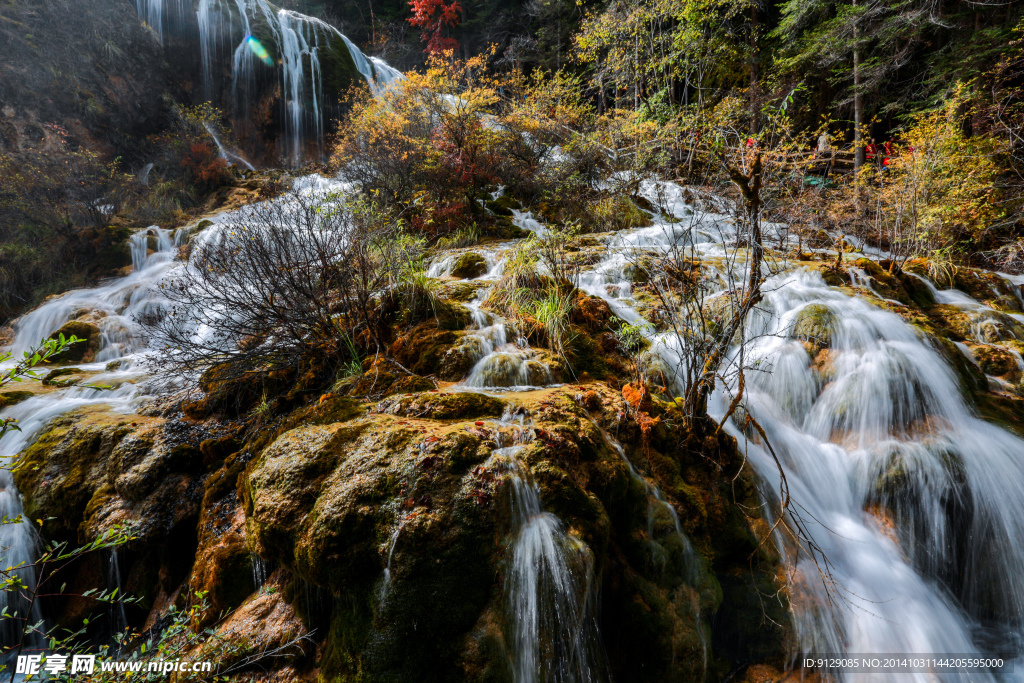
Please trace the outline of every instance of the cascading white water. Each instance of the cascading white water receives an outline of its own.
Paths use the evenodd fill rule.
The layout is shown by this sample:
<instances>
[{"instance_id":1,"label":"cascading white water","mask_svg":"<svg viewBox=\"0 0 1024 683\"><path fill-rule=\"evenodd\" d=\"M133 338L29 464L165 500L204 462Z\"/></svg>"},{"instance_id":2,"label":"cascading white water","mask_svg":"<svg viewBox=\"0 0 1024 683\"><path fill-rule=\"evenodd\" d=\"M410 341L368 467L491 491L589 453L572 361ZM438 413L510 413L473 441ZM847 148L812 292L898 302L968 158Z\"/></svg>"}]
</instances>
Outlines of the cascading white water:
<instances>
[{"instance_id":1,"label":"cascading white water","mask_svg":"<svg viewBox=\"0 0 1024 683\"><path fill-rule=\"evenodd\" d=\"M137 0L137 9L140 17L156 34L163 43L172 25L182 22L190 11L191 0Z\"/></svg>"},{"instance_id":2,"label":"cascading white water","mask_svg":"<svg viewBox=\"0 0 1024 683\"><path fill-rule=\"evenodd\" d=\"M134 234L130 239L133 269L130 274L94 288L74 290L50 300L15 322L15 337L12 349L16 356L35 347L70 320L81 319L99 326L101 335L100 346L95 356L95 363L103 363L139 352L143 347L135 319L153 312L163 301L155 287L174 265L173 261L178 251L174 237L166 230L154 226Z\"/></svg>"},{"instance_id":3,"label":"cascading white water","mask_svg":"<svg viewBox=\"0 0 1024 683\"><path fill-rule=\"evenodd\" d=\"M475 362L462 385L475 389L495 388L514 389L528 389L551 384L553 380L550 368L538 360L538 353L529 347L524 338L509 339L509 335L514 333L504 319L493 313L483 310L482 306L494 284L487 284L503 275L507 254L502 252L487 250L477 250L487 263L488 270L474 279L485 284L474 299L464 304L470 310L474 329L461 340L463 348ZM427 273L429 277L438 278L450 274L461 254L446 254L430 263Z\"/></svg>"},{"instance_id":4,"label":"cascading white water","mask_svg":"<svg viewBox=\"0 0 1024 683\"><path fill-rule=\"evenodd\" d=\"M134 272L97 288L71 291L42 305L16 322L13 349L16 357L36 346L71 319L90 320L100 328L100 343L93 363L78 365L84 370L101 371L91 379L92 386L74 387L30 398L3 411L0 416L17 420L19 430L9 432L0 439L0 456L6 467L0 469L0 518L13 521L0 525L0 566L9 567L29 566L36 559L36 532L31 521L23 518L24 507L9 467L12 461L53 418L88 405L106 404L114 411L131 412L137 405L139 390L134 384L124 381L138 375L131 368L131 356L144 350L133 317L150 311L162 301L155 285L173 265L172 260L178 249L168 231L154 227L135 233L130 241ZM3 644L17 643L20 627L13 620L3 620ZM11 611L25 609L23 602L9 593L0 593L0 603L8 606ZM26 568L18 572L27 586L35 584L34 570ZM116 629L123 614L123 606L111 605L111 616ZM116 554L111 557L110 580L119 580ZM104 363L122 358L118 368L104 372ZM38 622L40 615L38 605L33 609L32 620ZM104 385L118 385L115 389L92 388Z\"/></svg>"},{"instance_id":5,"label":"cascading white water","mask_svg":"<svg viewBox=\"0 0 1024 683\"><path fill-rule=\"evenodd\" d=\"M745 407L762 426L783 464L791 494L813 539L831 563L833 595L806 554L797 559L793 611L804 652L833 653L1013 653L1020 644L1024 596L1024 441L973 415L948 364L915 329L898 316L827 285L817 273L799 270L774 276L764 285L765 299L748 323L746 361L760 370L748 372ZM611 242L609 257L581 279L580 287L607 300L617 315L631 322L640 321L622 270L635 247L664 252L674 243L693 241L704 254L714 254L715 232L727 239L734 233L723 217L708 216L701 226L679 223L637 230ZM794 321L811 304L828 309L831 332L829 358L817 363L793 333ZM780 478L774 461L759 442L729 424L761 476L777 488ZM671 367L681 350L670 335L652 335L655 349ZM712 399L712 412L723 416L731 398L721 388ZM933 673L906 673L901 681L933 681ZM845 674L844 680L877 680L877 674ZM995 680L985 671L972 674L972 681ZM674 213L687 210L679 197Z\"/></svg>"},{"instance_id":6,"label":"cascading white water","mask_svg":"<svg viewBox=\"0 0 1024 683\"><path fill-rule=\"evenodd\" d=\"M379 59L369 58L335 28L318 19L276 7L266 0L200 0L196 11L204 87L207 99L214 99L218 64L225 63L230 54L232 99L236 118L241 119L247 116L250 104L250 95L257 82L261 64L279 71L285 122L286 155L295 166L303 159L305 139L313 140L322 156L324 132L324 102L340 93L328 93L324 90L322 62L330 52L344 47L355 69L375 93L402 77L400 73ZM257 33L272 44L264 46L260 41Z\"/></svg>"},{"instance_id":7,"label":"cascading white water","mask_svg":"<svg viewBox=\"0 0 1024 683\"><path fill-rule=\"evenodd\" d=\"M506 322L480 309L481 300L477 299L467 304L473 313L473 318L477 329L464 338L463 344L470 346L473 356L477 359L468 376L463 383L466 387L479 388L530 388L551 383L552 379L550 369L536 359L536 354L522 339L513 343L508 340Z\"/></svg>"},{"instance_id":8,"label":"cascading white water","mask_svg":"<svg viewBox=\"0 0 1024 683\"><path fill-rule=\"evenodd\" d=\"M125 608L120 565L117 548L110 550L108 573L108 588L112 593L113 600L109 603L110 626L113 634L122 634L128 626L127 614Z\"/></svg>"},{"instance_id":9,"label":"cascading white water","mask_svg":"<svg viewBox=\"0 0 1024 683\"><path fill-rule=\"evenodd\" d=\"M603 651L600 647L594 600L593 554L586 544L567 533L558 517L542 509L539 489L530 471L516 456L531 437L531 431L507 413L494 427L497 446L488 462L505 473L511 492L511 514L515 531L506 576L506 599L512 656L513 680L517 683L553 682L562 683L596 683L607 679ZM510 443L502 431L504 427L515 431Z\"/></svg>"}]
</instances>

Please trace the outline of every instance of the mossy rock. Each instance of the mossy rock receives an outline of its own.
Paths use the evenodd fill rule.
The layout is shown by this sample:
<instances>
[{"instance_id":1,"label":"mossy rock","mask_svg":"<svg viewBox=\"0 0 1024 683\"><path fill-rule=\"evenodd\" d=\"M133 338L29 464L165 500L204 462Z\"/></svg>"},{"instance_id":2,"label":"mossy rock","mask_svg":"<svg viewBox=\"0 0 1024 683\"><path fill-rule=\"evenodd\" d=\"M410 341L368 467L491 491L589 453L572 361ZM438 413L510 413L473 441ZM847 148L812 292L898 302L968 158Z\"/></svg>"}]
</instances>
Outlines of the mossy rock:
<instances>
[{"instance_id":1,"label":"mossy rock","mask_svg":"<svg viewBox=\"0 0 1024 683\"><path fill-rule=\"evenodd\" d=\"M415 395L392 397L381 402L377 407L377 412L408 417L421 417L434 420L454 420L472 417L500 417L505 409L505 402L497 398L482 393L470 392L428 392Z\"/></svg>"},{"instance_id":2,"label":"mossy rock","mask_svg":"<svg viewBox=\"0 0 1024 683\"><path fill-rule=\"evenodd\" d=\"M127 233L119 239L115 239L98 250L95 258L96 268L101 274L112 274L133 264L130 246L127 241Z\"/></svg>"},{"instance_id":3,"label":"mossy rock","mask_svg":"<svg viewBox=\"0 0 1024 683\"><path fill-rule=\"evenodd\" d=\"M82 420L79 414L71 413L53 421L22 454L15 470L15 480L24 497L25 513L30 519L53 518L44 526L50 538L58 538L77 542L79 525L83 520L86 509L96 490L108 481L108 460L115 448L133 429L128 418L121 416L109 420Z\"/></svg>"},{"instance_id":4,"label":"mossy rock","mask_svg":"<svg viewBox=\"0 0 1024 683\"><path fill-rule=\"evenodd\" d=\"M705 301L703 308L703 314L707 324L708 332L713 335L719 335L733 319L735 308L735 303L732 297L727 294L721 294L710 298Z\"/></svg>"},{"instance_id":5,"label":"mossy rock","mask_svg":"<svg viewBox=\"0 0 1024 683\"><path fill-rule=\"evenodd\" d=\"M459 382L467 376L475 364L476 360L476 347L472 344L461 344L448 349L442 358L437 371L437 377L443 381Z\"/></svg>"},{"instance_id":6,"label":"mossy rock","mask_svg":"<svg viewBox=\"0 0 1024 683\"><path fill-rule=\"evenodd\" d=\"M830 265L823 265L818 268L822 278L828 286L841 287L850 284L850 280L844 271L835 269Z\"/></svg>"},{"instance_id":7,"label":"mossy rock","mask_svg":"<svg viewBox=\"0 0 1024 683\"><path fill-rule=\"evenodd\" d=\"M435 384L429 380L418 375L406 375L390 385L386 394L404 394L417 393L436 389Z\"/></svg>"},{"instance_id":8,"label":"mossy rock","mask_svg":"<svg viewBox=\"0 0 1024 683\"><path fill-rule=\"evenodd\" d=\"M486 273L489 268L487 261L483 256L475 252L465 252L459 256L452 268L451 275L457 278L464 279L472 279L480 276Z\"/></svg>"},{"instance_id":9,"label":"mossy rock","mask_svg":"<svg viewBox=\"0 0 1024 683\"><path fill-rule=\"evenodd\" d=\"M522 210L522 204L511 195L503 194L497 198L486 202L486 206L490 211L496 215L509 217L513 216L513 210Z\"/></svg>"},{"instance_id":10,"label":"mossy rock","mask_svg":"<svg viewBox=\"0 0 1024 683\"><path fill-rule=\"evenodd\" d=\"M981 369L985 374L1002 378L1012 383L1018 383L1021 379L1021 371L1016 358L1011 352L999 346L991 345L977 345L971 349Z\"/></svg>"},{"instance_id":11,"label":"mossy rock","mask_svg":"<svg viewBox=\"0 0 1024 683\"><path fill-rule=\"evenodd\" d=\"M900 272L898 276L900 282L903 288L907 293L909 299L908 303L922 309L929 309L937 303L931 289L923 282L907 272Z\"/></svg>"},{"instance_id":12,"label":"mossy rock","mask_svg":"<svg viewBox=\"0 0 1024 683\"><path fill-rule=\"evenodd\" d=\"M1022 307L1021 302L1017 297L1010 294L1007 294L996 297L990 301L990 305L995 309L1001 311L1013 313L1018 313L1024 311Z\"/></svg>"},{"instance_id":13,"label":"mossy rock","mask_svg":"<svg viewBox=\"0 0 1024 683\"><path fill-rule=\"evenodd\" d=\"M294 380L294 371L271 372L263 371L250 372L240 368L237 363L230 362L214 366L204 371L200 377L199 386L206 396L198 401L182 406L186 415L195 419L202 419L214 414L223 414L233 418L244 415L264 397L272 397L282 393L289 388Z\"/></svg>"},{"instance_id":14,"label":"mossy rock","mask_svg":"<svg viewBox=\"0 0 1024 683\"><path fill-rule=\"evenodd\" d=\"M246 507L246 533L251 549L262 557L275 558L290 567L294 562L294 546L303 521L316 500L322 484L347 454L346 445L366 428L366 423L347 423L340 425L301 427L291 430L279 437L247 468L243 489L243 502Z\"/></svg>"},{"instance_id":15,"label":"mossy rock","mask_svg":"<svg viewBox=\"0 0 1024 683\"><path fill-rule=\"evenodd\" d=\"M988 386L988 381L983 372L961 352L955 343L947 338L938 336L929 337L934 348L936 348L947 362L953 369L964 393L969 395L979 391L984 392Z\"/></svg>"},{"instance_id":16,"label":"mossy rock","mask_svg":"<svg viewBox=\"0 0 1024 683\"><path fill-rule=\"evenodd\" d=\"M462 337L457 331L440 329L438 321L427 321L413 328L394 341L388 350L389 356L413 372L422 375L429 375L437 373L447 352L454 346L458 345Z\"/></svg>"},{"instance_id":17,"label":"mossy rock","mask_svg":"<svg viewBox=\"0 0 1024 683\"><path fill-rule=\"evenodd\" d=\"M993 344L1006 341L1024 340L1024 325L1008 315L997 311L986 311L968 314L971 326L964 338L975 337L978 342Z\"/></svg>"},{"instance_id":18,"label":"mossy rock","mask_svg":"<svg viewBox=\"0 0 1024 683\"><path fill-rule=\"evenodd\" d=\"M904 289L901 280L892 274L876 261L865 258L860 258L853 262L855 266L863 270L867 275L873 289L884 298L897 300L906 304L910 304L910 298Z\"/></svg>"},{"instance_id":19,"label":"mossy rock","mask_svg":"<svg viewBox=\"0 0 1024 683\"><path fill-rule=\"evenodd\" d=\"M439 329L453 331L463 330L469 327L472 323L472 314L469 308L459 303L443 299L438 299L435 304L435 316L437 320L437 325Z\"/></svg>"},{"instance_id":20,"label":"mossy rock","mask_svg":"<svg viewBox=\"0 0 1024 683\"><path fill-rule=\"evenodd\" d=\"M91 362L96 352L99 348L101 333L99 327L91 323L76 320L65 323L62 327L51 335L49 339L57 340L62 334L66 340L73 336L83 340L70 345L62 352L52 357L52 360L59 362Z\"/></svg>"},{"instance_id":21,"label":"mossy rock","mask_svg":"<svg viewBox=\"0 0 1024 683\"><path fill-rule=\"evenodd\" d=\"M7 391L3 392L0 392L0 410L10 407L30 398L34 395L33 392L27 391Z\"/></svg>"},{"instance_id":22,"label":"mossy rock","mask_svg":"<svg viewBox=\"0 0 1024 683\"><path fill-rule=\"evenodd\" d=\"M823 304L809 304L799 311L794 321L792 334L794 338L808 342L819 350L823 348L830 348L832 344L832 333L837 321L834 314L829 307Z\"/></svg>"},{"instance_id":23,"label":"mossy rock","mask_svg":"<svg viewBox=\"0 0 1024 683\"><path fill-rule=\"evenodd\" d=\"M448 281L439 283L439 293L442 298L459 303L465 303L471 301L476 298L481 289L485 287L487 283L482 282Z\"/></svg>"},{"instance_id":24,"label":"mossy rock","mask_svg":"<svg viewBox=\"0 0 1024 683\"><path fill-rule=\"evenodd\" d=\"M512 217L513 213L510 207L504 202L499 201L506 197L502 197L498 200L491 200L486 202L485 205L488 210L495 215L499 216Z\"/></svg>"},{"instance_id":25,"label":"mossy rock","mask_svg":"<svg viewBox=\"0 0 1024 683\"><path fill-rule=\"evenodd\" d=\"M639 207L634 199L623 195L602 197L587 208L587 220L596 232L616 231L637 228L650 225L653 219L650 214Z\"/></svg>"},{"instance_id":26,"label":"mossy rock","mask_svg":"<svg viewBox=\"0 0 1024 683\"><path fill-rule=\"evenodd\" d=\"M624 278L628 281L634 284L645 284L650 282L654 264L652 260L648 257L642 257L635 262L629 262L623 268L622 273Z\"/></svg>"},{"instance_id":27,"label":"mossy rock","mask_svg":"<svg viewBox=\"0 0 1024 683\"><path fill-rule=\"evenodd\" d=\"M504 240L519 239L524 239L530 237L533 233L514 224L512 220L503 216L498 216L494 223L486 228L486 233L491 236Z\"/></svg>"},{"instance_id":28,"label":"mossy rock","mask_svg":"<svg viewBox=\"0 0 1024 683\"><path fill-rule=\"evenodd\" d=\"M59 377L65 377L69 375L81 375L81 369L76 367L68 367L64 368L56 368L47 373L40 382L45 386L71 386L81 381L82 377L73 378L69 378L65 380L60 380Z\"/></svg>"}]
</instances>

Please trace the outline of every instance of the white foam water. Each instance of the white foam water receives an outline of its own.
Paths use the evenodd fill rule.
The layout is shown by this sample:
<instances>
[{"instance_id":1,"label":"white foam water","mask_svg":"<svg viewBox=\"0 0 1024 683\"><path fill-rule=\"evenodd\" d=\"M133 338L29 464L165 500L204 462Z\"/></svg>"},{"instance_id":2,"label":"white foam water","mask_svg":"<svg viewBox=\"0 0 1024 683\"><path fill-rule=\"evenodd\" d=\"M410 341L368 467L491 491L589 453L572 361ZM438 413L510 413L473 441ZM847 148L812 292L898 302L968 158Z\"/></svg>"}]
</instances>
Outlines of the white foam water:
<instances>
[{"instance_id":1,"label":"white foam water","mask_svg":"<svg viewBox=\"0 0 1024 683\"><path fill-rule=\"evenodd\" d=\"M782 464L792 497L811 536L830 563L831 580L824 580L806 553L789 554L794 569L793 614L803 651L830 653L1015 653L1020 644L1024 599L1024 440L979 418L965 400L951 366L921 334L898 316L827 285L815 271L795 270L771 277L763 288L764 300L747 323L746 363L758 369L748 371L745 408L763 427ZM715 254L715 246L700 243L708 236L735 234L723 216L708 216L698 224L665 224L631 232L610 244L611 254L591 272L581 277L580 287L607 300L617 315L629 321L639 321L623 270L634 246L666 253L675 243L697 244L698 251ZM817 362L793 334L794 320L811 304L831 311L831 346L826 363ZM727 424L770 490L778 490L779 474L772 456L737 425ZM651 334L655 349L672 368L681 350L673 337ZM732 395L720 386L709 407L718 418L724 415ZM937 296L957 305L976 305L954 291ZM906 673L901 681L946 680L929 673ZM878 680L873 674L839 674L845 681ZM972 681L995 680L994 674L983 671L970 675ZM780 542L780 550L790 553L794 546Z\"/></svg>"}]
</instances>

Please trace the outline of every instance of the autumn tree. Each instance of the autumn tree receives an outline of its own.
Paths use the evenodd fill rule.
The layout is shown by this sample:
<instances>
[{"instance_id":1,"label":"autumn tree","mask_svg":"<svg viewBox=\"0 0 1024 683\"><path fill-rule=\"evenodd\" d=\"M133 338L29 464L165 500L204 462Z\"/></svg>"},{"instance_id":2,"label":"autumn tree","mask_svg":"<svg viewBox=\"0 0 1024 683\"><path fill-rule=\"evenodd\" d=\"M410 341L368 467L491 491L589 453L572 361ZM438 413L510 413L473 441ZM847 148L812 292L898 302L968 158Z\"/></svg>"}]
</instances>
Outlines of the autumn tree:
<instances>
[{"instance_id":1,"label":"autumn tree","mask_svg":"<svg viewBox=\"0 0 1024 683\"><path fill-rule=\"evenodd\" d=\"M460 24L462 8L458 0L454 0L447 4L442 0L410 0L409 4L413 12L413 16L408 19L409 23L421 29L422 33L422 39L426 44L425 52L433 56L457 49L460 43L447 33Z\"/></svg>"}]
</instances>

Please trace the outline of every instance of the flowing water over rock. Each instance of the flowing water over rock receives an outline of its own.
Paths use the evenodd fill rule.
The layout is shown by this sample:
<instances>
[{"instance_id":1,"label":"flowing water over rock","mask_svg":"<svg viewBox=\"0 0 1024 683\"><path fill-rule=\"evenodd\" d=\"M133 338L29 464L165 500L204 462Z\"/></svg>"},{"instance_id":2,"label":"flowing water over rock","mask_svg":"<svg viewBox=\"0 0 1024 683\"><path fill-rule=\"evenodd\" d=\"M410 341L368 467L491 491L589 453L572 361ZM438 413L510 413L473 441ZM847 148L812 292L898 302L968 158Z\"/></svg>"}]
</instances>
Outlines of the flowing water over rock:
<instances>
[{"instance_id":1,"label":"flowing water over rock","mask_svg":"<svg viewBox=\"0 0 1024 683\"><path fill-rule=\"evenodd\" d=\"M975 415L949 362L917 329L873 301L827 285L816 271L783 268L766 283L764 299L749 321L747 355L762 371L748 373L744 408L761 424L781 462L800 517L830 564L831 581L823 581L817 565L781 537L778 545L793 561L793 612L804 652L846 653L1016 653L1024 617L1024 441ZM518 458L529 430L506 417L495 429L520 435L499 438L491 458L511 486L513 532L505 583L516 681L600 681L606 672L596 628L592 554L544 507L530 468ZM151 228L132 237L133 272L94 289L73 291L47 302L17 323L15 351L28 349L72 319L87 319L101 330L94 360L81 367L101 373L89 381L118 388L71 387L28 399L2 413L20 420L22 429L0 439L0 456L18 454L51 418L78 407L102 403L129 413L141 400L131 363L147 350L132 320L163 305L157 283L187 267L174 259L184 235ZM607 255L579 279L580 288L607 301L616 315L630 322L642 321L627 274L637 250L664 252L675 245L693 245L712 262L736 231L726 216L706 215L699 221L666 222L616 235L606 243ZM480 308L486 292L469 303L475 328L464 339L478 350L466 386L480 389L551 384L550 371L526 344L513 340L505 323ZM926 280L936 300L971 312L974 338L980 342L1015 333L1017 317L993 311L961 291L939 289ZM675 508L616 448L648 495L650 540L665 526L687 561L700 562L681 529ZM769 490L778 490L779 476L773 457L735 420L725 428L739 440ZM37 533L28 521L0 527L9 566L32 561ZM0 508L9 519L22 513L21 499L8 471L0 472ZM670 369L681 351L672 336L650 332L654 348ZM812 348L795 331L801 318L814 314L825 331ZM202 241L229 239L232 215L224 215L194 238ZM345 190L341 183L311 176L297 183L306 192ZM668 185L658 191L677 217L692 211ZM401 521L392 530L380 600L387 596L392 556L402 528ZM711 410L721 418L731 398L723 386L713 397ZM482 281L499 275L502 259L495 254ZM253 561L253 581L259 587L266 579L263 564ZM870 278L857 272L853 284L870 289ZM936 680L924 674L907 674L903 680ZM997 680L984 672L970 680Z\"/></svg>"},{"instance_id":2,"label":"flowing water over rock","mask_svg":"<svg viewBox=\"0 0 1024 683\"><path fill-rule=\"evenodd\" d=\"M799 270L775 275L764 285L765 298L748 324L748 359L762 371L749 373L744 405L763 427L782 462L790 489L813 539L830 563L831 578L824 579L806 553L793 557L797 587L793 610L805 653L1014 653L1018 649L1024 606L1024 506L1020 505L1024 475L1024 440L975 416L963 397L954 372L937 350L899 316L828 286L817 273ZM721 216L707 216L699 228L682 223L639 230L611 242L612 253L592 273L582 276L580 286L608 301L618 316L630 321L639 320L623 270L636 246L665 252L679 242L700 243L716 231L727 237L732 229ZM793 332L798 317L813 307L828 319L827 363L818 363ZM763 478L778 489L779 475L771 456L758 440L729 425ZM655 349L672 368L680 352L674 338L652 334ZM712 411L723 416L731 398L719 389ZM936 294L957 305L977 305L958 293ZM935 681L931 674L906 674L902 680ZM982 672L970 680L993 680Z\"/></svg>"},{"instance_id":3,"label":"flowing water over rock","mask_svg":"<svg viewBox=\"0 0 1024 683\"><path fill-rule=\"evenodd\" d=\"M160 290L161 283L187 273L188 265L175 259L190 230L182 229L172 233L153 225L132 235L130 242L133 265L132 272L94 288L74 290L50 300L15 322L15 338L11 349L17 357L59 330L70 321L85 321L98 327L97 347L92 361L75 364L83 372L92 373L85 384L36 395L0 412L1 417L17 419L19 430L9 432L0 439L0 457L9 462L31 444L50 421L63 414L88 406L106 405L114 412L133 413L143 405L148 392L160 391L161 386L143 387L147 372L141 366L145 356L151 352L136 320L159 311L167 302ZM36 558L37 532L31 520L0 524L0 565L17 567L30 564ZM25 510L10 469L0 469L0 517L16 521ZM218 216L195 239L206 241L231 239L233 213ZM345 188L342 183L315 176L297 179L295 186L299 191L309 193L328 193ZM4 619L4 645L14 642L13 621ZM120 578L115 555L111 559L108 579ZM19 572L28 586L35 582L34 572L27 568ZM11 610L19 608L18 600L5 592L0 600L9 601ZM110 614L119 622L121 614L113 610ZM259 569L254 565L254 575L259 578ZM37 605L33 610L34 617L39 617Z\"/></svg>"},{"instance_id":4,"label":"flowing water over rock","mask_svg":"<svg viewBox=\"0 0 1024 683\"><path fill-rule=\"evenodd\" d=\"M517 456L533 433L523 424L522 416L516 421L508 413L494 429L498 446L490 458L505 474L511 490L512 519L515 531L506 578L508 621L513 661L513 676L516 683L551 681L562 683L587 683L608 680L596 622L596 595L593 554L586 544L567 533L557 516L543 510L539 489L529 469ZM513 429L511 438L502 428Z\"/></svg>"},{"instance_id":5,"label":"flowing water over rock","mask_svg":"<svg viewBox=\"0 0 1024 683\"><path fill-rule=\"evenodd\" d=\"M270 83L279 88L284 125L283 156L296 166L305 158L307 141L312 143L318 156L323 156L324 134L328 116L350 80L364 80L374 92L384 88L402 76L399 72L381 60L367 56L337 29L318 19L278 7L265 0L159 0L138 0L138 14L165 43L172 33L198 39L205 98L216 103L224 86L232 94L228 100L236 120L244 121ZM225 149L218 140L217 145L230 161L251 167L243 158ZM222 73L230 65L228 83L222 83Z\"/></svg>"}]
</instances>

